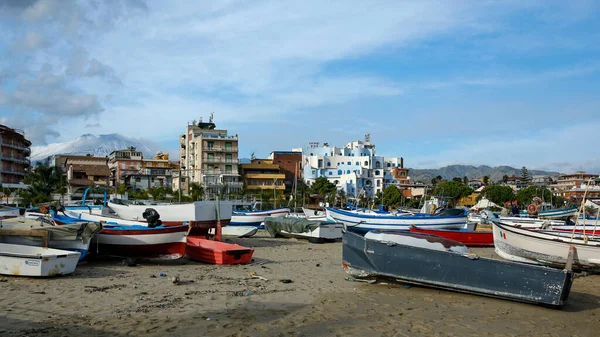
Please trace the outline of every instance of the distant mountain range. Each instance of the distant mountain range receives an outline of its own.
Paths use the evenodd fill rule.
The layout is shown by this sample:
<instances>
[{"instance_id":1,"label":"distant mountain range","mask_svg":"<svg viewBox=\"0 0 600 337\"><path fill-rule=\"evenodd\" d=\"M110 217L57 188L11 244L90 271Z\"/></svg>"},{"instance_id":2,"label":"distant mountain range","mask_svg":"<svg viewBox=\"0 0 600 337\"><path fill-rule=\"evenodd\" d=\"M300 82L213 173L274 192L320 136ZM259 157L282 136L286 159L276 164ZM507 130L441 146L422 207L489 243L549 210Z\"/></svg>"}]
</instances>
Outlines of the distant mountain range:
<instances>
[{"instance_id":1,"label":"distant mountain range","mask_svg":"<svg viewBox=\"0 0 600 337\"><path fill-rule=\"evenodd\" d=\"M112 151L125 149L132 146L143 153L144 158L152 158L159 152L158 147L145 140L138 140L130 138L117 134L109 134L99 135L85 134L73 140L60 143L54 143L42 146L31 146L31 162L43 160L54 155L80 155L84 156L89 154L98 157L104 157L109 155Z\"/></svg>"},{"instance_id":2,"label":"distant mountain range","mask_svg":"<svg viewBox=\"0 0 600 337\"><path fill-rule=\"evenodd\" d=\"M469 179L480 178L488 175L492 181L501 181L504 175L511 176L521 176L521 168L515 168L508 166L504 166L492 167L484 165L480 166L464 165L452 165L436 169L410 169L409 174L412 181L420 181L426 183L431 182L432 179L437 176L441 176L443 179L450 180L455 177L463 178L466 175ZM532 170L528 169L528 171L531 176L536 175L559 175L559 172L554 172L538 170Z\"/></svg>"}]
</instances>

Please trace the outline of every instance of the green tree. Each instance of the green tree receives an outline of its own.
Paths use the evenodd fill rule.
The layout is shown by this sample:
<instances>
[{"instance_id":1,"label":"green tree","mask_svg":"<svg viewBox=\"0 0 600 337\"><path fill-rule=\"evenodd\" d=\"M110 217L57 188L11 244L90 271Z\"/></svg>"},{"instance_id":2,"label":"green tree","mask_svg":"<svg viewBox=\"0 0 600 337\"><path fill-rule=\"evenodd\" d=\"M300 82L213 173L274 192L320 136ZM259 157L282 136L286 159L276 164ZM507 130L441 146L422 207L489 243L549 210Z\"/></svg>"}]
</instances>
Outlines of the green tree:
<instances>
[{"instance_id":1,"label":"green tree","mask_svg":"<svg viewBox=\"0 0 600 337\"><path fill-rule=\"evenodd\" d=\"M483 179L483 184L487 186L488 184L489 186L490 178L489 176L488 176L484 176Z\"/></svg>"},{"instance_id":2,"label":"green tree","mask_svg":"<svg viewBox=\"0 0 600 337\"><path fill-rule=\"evenodd\" d=\"M503 183L507 183L509 177L507 176L509 175L503 175L502 180Z\"/></svg>"},{"instance_id":3,"label":"green tree","mask_svg":"<svg viewBox=\"0 0 600 337\"><path fill-rule=\"evenodd\" d=\"M455 177L451 180L459 183L462 183L463 181L463 179L459 177Z\"/></svg>"},{"instance_id":4,"label":"green tree","mask_svg":"<svg viewBox=\"0 0 600 337\"><path fill-rule=\"evenodd\" d=\"M489 200L501 206L505 204L506 202L515 200L515 195L511 187L507 186L498 185L486 186L477 199L479 200L483 197L485 197Z\"/></svg>"},{"instance_id":5,"label":"green tree","mask_svg":"<svg viewBox=\"0 0 600 337\"><path fill-rule=\"evenodd\" d=\"M315 181L310 188L309 191L312 194L319 194L324 196L325 197L332 194L332 192L334 196L336 192L336 185L330 182L325 178L324 177L320 177L315 180Z\"/></svg>"},{"instance_id":6,"label":"green tree","mask_svg":"<svg viewBox=\"0 0 600 337\"><path fill-rule=\"evenodd\" d=\"M373 202L374 202L374 205L379 205L383 203L383 195L382 191L378 191L375 195Z\"/></svg>"},{"instance_id":7,"label":"green tree","mask_svg":"<svg viewBox=\"0 0 600 337\"><path fill-rule=\"evenodd\" d=\"M466 186L467 184L468 186L469 180L467 176L464 176L463 178L463 182Z\"/></svg>"},{"instance_id":8,"label":"green tree","mask_svg":"<svg viewBox=\"0 0 600 337\"><path fill-rule=\"evenodd\" d=\"M189 186L189 194L192 200L193 201L197 201L203 199L204 195L204 188L201 183L196 182L192 182Z\"/></svg>"},{"instance_id":9,"label":"green tree","mask_svg":"<svg viewBox=\"0 0 600 337\"><path fill-rule=\"evenodd\" d=\"M151 195L154 200L164 200L166 199L167 189L161 186L154 186L156 187L152 187L148 188L147 193Z\"/></svg>"},{"instance_id":10,"label":"green tree","mask_svg":"<svg viewBox=\"0 0 600 337\"><path fill-rule=\"evenodd\" d=\"M342 189L341 189L337 191L336 199L339 203L340 207L344 207L346 205L347 197L345 191Z\"/></svg>"},{"instance_id":11,"label":"green tree","mask_svg":"<svg viewBox=\"0 0 600 337\"><path fill-rule=\"evenodd\" d=\"M436 195L450 197L454 201L466 196L470 195L473 191L471 188L461 183L453 181L448 181L439 184L433 191L433 195Z\"/></svg>"},{"instance_id":12,"label":"green tree","mask_svg":"<svg viewBox=\"0 0 600 337\"><path fill-rule=\"evenodd\" d=\"M121 185L120 183L116 189L116 193L122 195L126 193L127 192L127 188L126 184L122 183Z\"/></svg>"},{"instance_id":13,"label":"green tree","mask_svg":"<svg viewBox=\"0 0 600 337\"><path fill-rule=\"evenodd\" d=\"M534 186L523 188L518 191L516 195L516 199L521 206L526 206L532 203L534 197L538 197L545 201L550 201L553 197L551 191L546 188Z\"/></svg>"},{"instance_id":14,"label":"green tree","mask_svg":"<svg viewBox=\"0 0 600 337\"><path fill-rule=\"evenodd\" d=\"M531 178L527 168L524 165L521 170L521 177L524 184L524 185L529 186L530 182L531 182Z\"/></svg>"},{"instance_id":15,"label":"green tree","mask_svg":"<svg viewBox=\"0 0 600 337\"><path fill-rule=\"evenodd\" d=\"M401 191L394 185L392 185L388 187L383 191L382 203L387 206L390 207L395 207L399 206L402 202L403 197Z\"/></svg>"},{"instance_id":16,"label":"green tree","mask_svg":"<svg viewBox=\"0 0 600 337\"><path fill-rule=\"evenodd\" d=\"M24 203L28 204L32 203L36 204L46 202L52 200L52 194L61 188L66 186L66 177L61 169L58 167L50 165L49 160L44 161L39 161L29 174L24 178L23 182L30 185L29 188L21 193L21 197Z\"/></svg>"}]
</instances>

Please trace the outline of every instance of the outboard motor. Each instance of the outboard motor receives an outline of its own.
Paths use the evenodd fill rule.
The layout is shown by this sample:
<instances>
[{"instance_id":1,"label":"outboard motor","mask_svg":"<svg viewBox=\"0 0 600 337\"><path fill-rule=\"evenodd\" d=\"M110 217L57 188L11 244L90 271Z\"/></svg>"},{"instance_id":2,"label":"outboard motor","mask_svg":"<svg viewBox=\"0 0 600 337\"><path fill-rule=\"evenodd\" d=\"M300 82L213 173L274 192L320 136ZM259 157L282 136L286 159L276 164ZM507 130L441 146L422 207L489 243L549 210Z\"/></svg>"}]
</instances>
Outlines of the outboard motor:
<instances>
[{"instance_id":1,"label":"outboard motor","mask_svg":"<svg viewBox=\"0 0 600 337\"><path fill-rule=\"evenodd\" d=\"M151 208L147 208L142 214L143 218L147 221L149 229L150 228L154 228L162 225L162 221L160 220L160 216L158 212L155 209Z\"/></svg>"}]
</instances>

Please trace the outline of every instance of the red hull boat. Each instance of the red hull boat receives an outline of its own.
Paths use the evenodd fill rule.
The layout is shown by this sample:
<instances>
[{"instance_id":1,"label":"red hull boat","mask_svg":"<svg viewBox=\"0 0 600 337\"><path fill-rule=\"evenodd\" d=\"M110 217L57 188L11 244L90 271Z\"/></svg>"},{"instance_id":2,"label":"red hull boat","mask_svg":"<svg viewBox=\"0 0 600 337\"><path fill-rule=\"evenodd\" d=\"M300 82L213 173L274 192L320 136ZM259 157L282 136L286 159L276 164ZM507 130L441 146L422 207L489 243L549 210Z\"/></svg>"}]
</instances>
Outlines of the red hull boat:
<instances>
[{"instance_id":1,"label":"red hull boat","mask_svg":"<svg viewBox=\"0 0 600 337\"><path fill-rule=\"evenodd\" d=\"M201 237L187 237L186 256L190 259L212 264L222 264L226 265L237 264L245 264L250 262L254 250L250 248L245 247L235 244L231 244L205 239Z\"/></svg>"},{"instance_id":2,"label":"red hull boat","mask_svg":"<svg viewBox=\"0 0 600 337\"><path fill-rule=\"evenodd\" d=\"M463 243L467 246L494 246L493 232L489 231L478 231L456 230L447 230L439 229L441 230L431 229L422 229L412 226L411 225L410 232L418 233L430 234L442 237Z\"/></svg>"}]
</instances>

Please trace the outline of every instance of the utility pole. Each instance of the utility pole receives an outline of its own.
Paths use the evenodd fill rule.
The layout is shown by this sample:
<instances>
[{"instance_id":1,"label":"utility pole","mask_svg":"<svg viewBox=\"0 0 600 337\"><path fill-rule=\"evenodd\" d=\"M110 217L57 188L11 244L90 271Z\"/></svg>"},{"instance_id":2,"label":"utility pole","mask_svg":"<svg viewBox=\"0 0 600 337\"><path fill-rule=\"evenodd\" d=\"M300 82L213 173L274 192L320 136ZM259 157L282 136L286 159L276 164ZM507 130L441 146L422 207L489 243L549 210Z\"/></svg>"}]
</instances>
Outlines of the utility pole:
<instances>
[{"instance_id":1,"label":"utility pole","mask_svg":"<svg viewBox=\"0 0 600 337\"><path fill-rule=\"evenodd\" d=\"M273 193L274 191L274 210L276 207L276 186L277 178L274 178Z\"/></svg>"}]
</instances>

